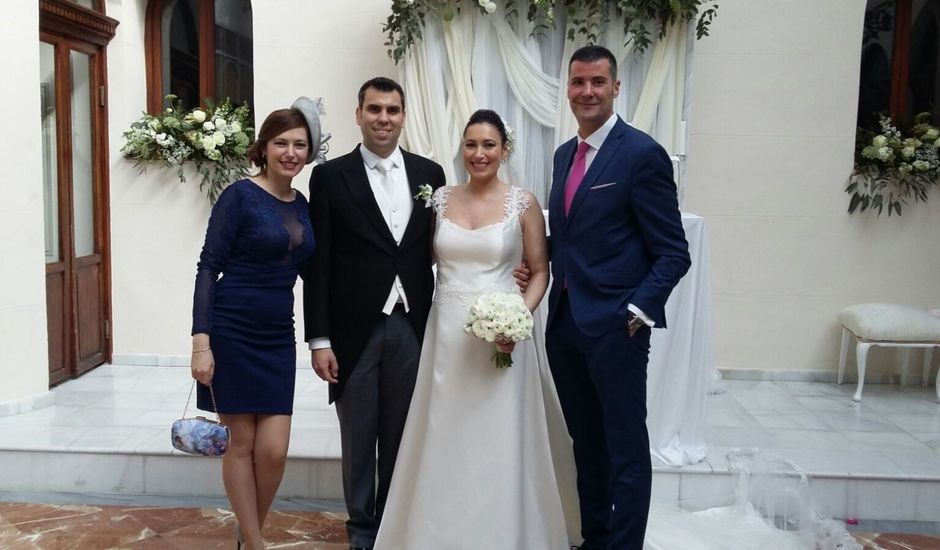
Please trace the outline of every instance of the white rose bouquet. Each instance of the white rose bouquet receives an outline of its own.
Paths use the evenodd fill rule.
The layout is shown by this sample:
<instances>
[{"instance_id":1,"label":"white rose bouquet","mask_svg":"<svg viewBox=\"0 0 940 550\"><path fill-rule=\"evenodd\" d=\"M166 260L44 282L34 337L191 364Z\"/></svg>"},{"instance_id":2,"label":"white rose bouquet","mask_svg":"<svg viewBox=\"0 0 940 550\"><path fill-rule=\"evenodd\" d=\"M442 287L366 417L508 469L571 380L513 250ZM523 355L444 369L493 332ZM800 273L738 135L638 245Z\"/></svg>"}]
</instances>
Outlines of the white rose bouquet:
<instances>
[{"instance_id":1,"label":"white rose bouquet","mask_svg":"<svg viewBox=\"0 0 940 550\"><path fill-rule=\"evenodd\" d=\"M534 325L534 320L521 295L512 293L506 293L495 292L481 295L470 308L465 330L469 333L488 342L496 342L501 343L522 341L531 338ZM512 362L511 354L497 350L492 358L497 368L512 367Z\"/></svg>"}]
</instances>

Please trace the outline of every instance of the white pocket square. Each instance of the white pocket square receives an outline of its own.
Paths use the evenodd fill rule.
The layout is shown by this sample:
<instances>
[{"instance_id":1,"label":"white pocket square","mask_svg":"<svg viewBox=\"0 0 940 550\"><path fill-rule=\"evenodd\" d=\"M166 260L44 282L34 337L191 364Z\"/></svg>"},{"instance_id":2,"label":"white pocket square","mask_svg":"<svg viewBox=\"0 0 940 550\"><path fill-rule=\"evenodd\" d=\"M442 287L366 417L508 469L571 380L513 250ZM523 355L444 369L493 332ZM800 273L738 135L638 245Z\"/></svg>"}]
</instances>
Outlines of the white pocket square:
<instances>
[{"instance_id":1,"label":"white pocket square","mask_svg":"<svg viewBox=\"0 0 940 550\"><path fill-rule=\"evenodd\" d=\"M590 187L589 190L595 190L615 185L618 183L616 182L608 182L610 183L601 184Z\"/></svg>"}]
</instances>

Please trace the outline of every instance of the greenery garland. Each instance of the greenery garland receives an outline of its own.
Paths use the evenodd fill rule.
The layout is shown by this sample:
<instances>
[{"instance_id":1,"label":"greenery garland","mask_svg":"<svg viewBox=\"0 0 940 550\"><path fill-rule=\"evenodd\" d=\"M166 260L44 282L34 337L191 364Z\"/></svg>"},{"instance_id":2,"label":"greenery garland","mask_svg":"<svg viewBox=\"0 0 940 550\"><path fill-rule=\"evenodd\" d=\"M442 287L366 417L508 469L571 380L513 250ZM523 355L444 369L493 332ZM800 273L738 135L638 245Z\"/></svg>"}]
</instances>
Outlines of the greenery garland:
<instances>
[{"instance_id":1,"label":"greenery garland","mask_svg":"<svg viewBox=\"0 0 940 550\"><path fill-rule=\"evenodd\" d=\"M155 116L145 113L123 133L125 143L121 150L125 157L134 161L141 172L145 172L148 165L177 168L177 175L182 183L186 182L183 168L184 162L193 161L197 172L201 177L200 188L205 193L212 204L227 184L248 175L247 151L254 137L248 104L234 107L228 98L219 103L207 96L202 102L207 106L183 110L177 97L173 94L165 96L170 106Z\"/></svg>"},{"instance_id":2,"label":"greenery garland","mask_svg":"<svg viewBox=\"0 0 940 550\"><path fill-rule=\"evenodd\" d=\"M567 38L572 41L579 35L584 35L588 44L596 43L601 32L614 20L621 20L628 43L632 42L640 54L654 42L649 23L656 24L656 39L662 39L669 25L678 21L687 22L696 21L696 35L699 39L708 35L710 25L717 14L718 5L710 0L503 0L504 15L510 24L516 25L524 8L526 19L534 25L533 32L539 33L554 27L556 10L565 10L569 23ZM387 37L388 56L398 64L415 42L421 39L426 18L431 14L446 22L452 20L461 9L476 9L485 15L493 13L498 7L494 0L392 0L392 11L383 27Z\"/></svg>"},{"instance_id":3,"label":"greenery garland","mask_svg":"<svg viewBox=\"0 0 940 550\"><path fill-rule=\"evenodd\" d=\"M855 166L845 191L851 195L848 213L863 212L869 208L880 215L886 206L889 216L894 212L901 216L903 206L912 198L916 202L926 202L930 190L940 182L940 129L930 123L935 117L929 111L916 115L910 130L899 130L889 116L881 116L879 130L859 128L857 134Z\"/></svg>"}]
</instances>

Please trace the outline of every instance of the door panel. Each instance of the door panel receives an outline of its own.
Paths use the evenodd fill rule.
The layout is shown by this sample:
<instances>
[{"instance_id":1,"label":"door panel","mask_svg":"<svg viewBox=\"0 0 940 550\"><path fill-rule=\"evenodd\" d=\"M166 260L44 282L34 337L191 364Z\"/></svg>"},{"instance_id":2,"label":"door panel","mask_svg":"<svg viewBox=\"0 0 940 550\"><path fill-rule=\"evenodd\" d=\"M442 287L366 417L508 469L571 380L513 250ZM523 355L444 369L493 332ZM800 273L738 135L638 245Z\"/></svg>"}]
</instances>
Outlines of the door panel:
<instances>
[{"instance_id":1,"label":"door panel","mask_svg":"<svg viewBox=\"0 0 940 550\"><path fill-rule=\"evenodd\" d=\"M40 32L43 156L43 187L45 227L47 318L50 386L79 375L110 359L107 322L110 311L108 262L107 157L104 56L102 47L47 33Z\"/></svg>"},{"instance_id":2,"label":"door panel","mask_svg":"<svg viewBox=\"0 0 940 550\"><path fill-rule=\"evenodd\" d=\"M70 308L66 297L69 287L67 274L69 268L61 246L63 225L60 218L60 172L63 167L59 161L60 152L58 131L59 101L56 61L56 48L52 44L40 42L40 77L43 193L44 203L44 238L45 244L47 320L50 385L60 382L70 377L68 345L69 319L66 312Z\"/></svg>"},{"instance_id":3,"label":"door panel","mask_svg":"<svg viewBox=\"0 0 940 550\"><path fill-rule=\"evenodd\" d=\"M92 119L94 108L91 102L92 96L91 92L92 78L90 67L90 55L77 51L70 51L71 79L71 178L72 200L72 221L74 252L75 257L87 256L95 253L94 220L93 123Z\"/></svg>"},{"instance_id":4,"label":"door panel","mask_svg":"<svg viewBox=\"0 0 940 550\"><path fill-rule=\"evenodd\" d=\"M78 354L76 369L78 375L104 362L105 335L102 319L103 319L100 296L102 281L99 256L95 255L77 259L75 263L77 326Z\"/></svg>"},{"instance_id":5,"label":"door panel","mask_svg":"<svg viewBox=\"0 0 940 550\"><path fill-rule=\"evenodd\" d=\"M46 287L47 330L48 336L49 370L50 385L54 385L67 379L70 375L70 370L66 362L66 334L67 330L64 304L65 286L65 274L63 269L50 269L56 264L47 264Z\"/></svg>"},{"instance_id":6,"label":"door panel","mask_svg":"<svg viewBox=\"0 0 940 550\"><path fill-rule=\"evenodd\" d=\"M83 373L104 361L105 337L102 298L103 279L101 275L102 256L97 253L99 249L96 237L95 157L96 149L94 136L96 127L94 97L95 81L92 67L96 56L73 50L69 53L71 72L71 207L73 281L76 291L73 298L77 352L74 375Z\"/></svg>"}]
</instances>

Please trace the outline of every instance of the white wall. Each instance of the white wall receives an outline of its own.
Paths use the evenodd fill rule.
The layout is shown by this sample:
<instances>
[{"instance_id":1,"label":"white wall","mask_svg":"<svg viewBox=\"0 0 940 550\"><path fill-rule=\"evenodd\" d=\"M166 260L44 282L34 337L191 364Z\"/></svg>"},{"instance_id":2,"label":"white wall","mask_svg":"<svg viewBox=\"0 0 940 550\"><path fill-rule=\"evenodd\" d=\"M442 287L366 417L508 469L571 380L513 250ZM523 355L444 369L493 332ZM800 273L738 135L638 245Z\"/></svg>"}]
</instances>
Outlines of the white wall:
<instances>
[{"instance_id":1,"label":"white wall","mask_svg":"<svg viewBox=\"0 0 940 550\"><path fill-rule=\"evenodd\" d=\"M173 171L151 169L143 176L118 152L123 143L122 132L139 117L146 100L143 41L143 20L146 0L108 0L108 14L122 22L108 50L109 60L112 215L113 328L115 362L189 363L192 296L195 269L210 209L198 186L198 177L188 171L188 184L180 184ZM361 0L354 4L330 1L253 0L256 125L273 109L287 107L300 95L325 98L325 129L333 134L329 159L347 153L359 142L360 134L354 120L358 87L369 78L380 75L395 77L398 71L386 56L381 29L389 5L383 0ZM303 335L301 300L302 282L296 287L296 315L298 339ZM306 196L310 171L308 167L293 182ZM298 359L310 361L304 345L299 345Z\"/></svg>"},{"instance_id":2,"label":"white wall","mask_svg":"<svg viewBox=\"0 0 940 550\"><path fill-rule=\"evenodd\" d=\"M0 50L8 53L3 66L3 84L0 88L0 163L3 167L3 177L0 183L3 199L0 203L0 305L0 348L3 352L0 362L0 403L14 401L44 393L48 388L48 361L45 306L45 272L40 128L38 16L37 3L32 0L10 0L4 4L5 17L0 17Z\"/></svg>"},{"instance_id":3,"label":"white wall","mask_svg":"<svg viewBox=\"0 0 940 550\"><path fill-rule=\"evenodd\" d=\"M840 308L860 302L887 301L940 308L940 195L935 188L928 203L909 206L902 217L847 215L848 195L842 191L853 161L860 47L865 2L819 2L815 0L724 0L710 36L696 44L689 151L687 209L705 216L712 246L717 366L732 369L803 369L833 371L837 367L840 330L834 317ZM891 355L883 352L872 355L876 370L890 367Z\"/></svg>"}]
</instances>

